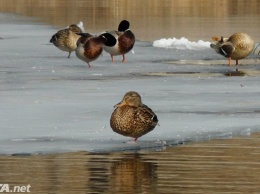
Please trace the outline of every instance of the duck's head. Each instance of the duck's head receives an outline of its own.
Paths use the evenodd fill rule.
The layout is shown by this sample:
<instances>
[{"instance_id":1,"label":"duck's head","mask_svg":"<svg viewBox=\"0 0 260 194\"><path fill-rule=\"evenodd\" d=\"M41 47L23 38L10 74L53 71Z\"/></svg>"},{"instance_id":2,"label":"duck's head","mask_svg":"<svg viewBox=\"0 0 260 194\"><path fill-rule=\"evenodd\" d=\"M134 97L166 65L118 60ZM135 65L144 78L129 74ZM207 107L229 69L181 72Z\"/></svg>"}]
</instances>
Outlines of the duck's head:
<instances>
[{"instance_id":1,"label":"duck's head","mask_svg":"<svg viewBox=\"0 0 260 194\"><path fill-rule=\"evenodd\" d=\"M117 41L114 36L109 33L104 33L99 36L99 37L103 39L104 40L104 44L107 46L111 47L115 45Z\"/></svg>"},{"instance_id":2,"label":"duck's head","mask_svg":"<svg viewBox=\"0 0 260 194\"><path fill-rule=\"evenodd\" d=\"M212 39L214 42L217 42L221 39L219 37L215 36L213 36Z\"/></svg>"},{"instance_id":3,"label":"duck's head","mask_svg":"<svg viewBox=\"0 0 260 194\"><path fill-rule=\"evenodd\" d=\"M136 92L134 91L130 91L128 92L124 95L123 100L114 106L115 108L124 106L125 105L136 107L142 106L143 105L141 100L141 96Z\"/></svg>"},{"instance_id":4,"label":"duck's head","mask_svg":"<svg viewBox=\"0 0 260 194\"><path fill-rule=\"evenodd\" d=\"M71 30L73 32L78 33L82 33L82 31L76 24L72 24L69 26L69 30Z\"/></svg>"},{"instance_id":5,"label":"duck's head","mask_svg":"<svg viewBox=\"0 0 260 194\"><path fill-rule=\"evenodd\" d=\"M222 36L220 37L214 36L213 35L212 40L218 44L221 44L228 41L228 38Z\"/></svg>"},{"instance_id":6,"label":"duck's head","mask_svg":"<svg viewBox=\"0 0 260 194\"><path fill-rule=\"evenodd\" d=\"M118 27L118 31L120 32L124 32L129 29L130 25L129 21L125 20L122 20L119 25Z\"/></svg>"}]
</instances>

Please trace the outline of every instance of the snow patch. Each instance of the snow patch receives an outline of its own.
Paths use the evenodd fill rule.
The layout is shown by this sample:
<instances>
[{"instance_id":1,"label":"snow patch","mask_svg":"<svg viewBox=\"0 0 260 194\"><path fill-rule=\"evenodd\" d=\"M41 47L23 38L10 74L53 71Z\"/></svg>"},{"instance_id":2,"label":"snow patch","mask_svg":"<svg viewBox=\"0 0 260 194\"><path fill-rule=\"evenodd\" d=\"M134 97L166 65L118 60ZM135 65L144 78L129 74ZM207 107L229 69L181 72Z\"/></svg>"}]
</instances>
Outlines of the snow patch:
<instances>
[{"instance_id":1,"label":"snow patch","mask_svg":"<svg viewBox=\"0 0 260 194\"><path fill-rule=\"evenodd\" d=\"M175 38L167 38L169 39L164 38L159 40L155 40L153 43L154 48L155 47L168 48L173 48L183 50L187 50L185 49L192 50L202 50L210 48L210 46L211 42L204 41L202 40L198 40L197 42L193 41L190 41L186 38L183 37L179 39Z\"/></svg>"}]
</instances>

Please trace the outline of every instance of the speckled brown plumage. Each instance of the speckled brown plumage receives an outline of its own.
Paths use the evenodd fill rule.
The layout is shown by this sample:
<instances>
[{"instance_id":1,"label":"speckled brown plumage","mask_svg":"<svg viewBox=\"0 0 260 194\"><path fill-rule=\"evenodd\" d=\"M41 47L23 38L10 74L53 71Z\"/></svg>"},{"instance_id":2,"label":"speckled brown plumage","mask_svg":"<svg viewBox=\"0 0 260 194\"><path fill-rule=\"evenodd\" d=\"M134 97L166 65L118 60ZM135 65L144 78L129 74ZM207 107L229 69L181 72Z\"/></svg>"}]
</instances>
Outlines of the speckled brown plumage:
<instances>
[{"instance_id":1,"label":"speckled brown plumage","mask_svg":"<svg viewBox=\"0 0 260 194\"><path fill-rule=\"evenodd\" d=\"M228 38L225 38L221 37L221 38L217 43L209 45L216 51L216 52L228 58L229 58L229 65L231 65L231 59L234 60L236 60L236 65L238 65L238 60L245 58L250 54L251 54L255 46L254 40L247 34L245 33L236 33L234 34ZM214 36L214 38L213 41L215 38Z\"/></svg>"},{"instance_id":2,"label":"speckled brown plumage","mask_svg":"<svg viewBox=\"0 0 260 194\"><path fill-rule=\"evenodd\" d=\"M126 93L122 101L116 105L115 104L116 109L114 111L111 116L110 123L111 128L116 132L122 135L132 137L136 139L144 135L154 129L158 122L158 119L155 113L147 106L142 103L140 95L136 92L135 91L131 91Z\"/></svg>"},{"instance_id":3,"label":"speckled brown plumage","mask_svg":"<svg viewBox=\"0 0 260 194\"><path fill-rule=\"evenodd\" d=\"M82 33L81 29L75 24L73 24L68 27L70 28L63 29L54 34L50 40L51 44L52 43L58 48L63 51L69 52L68 59L70 56L71 52L75 51L77 47L76 43L80 36L75 33Z\"/></svg>"}]
</instances>

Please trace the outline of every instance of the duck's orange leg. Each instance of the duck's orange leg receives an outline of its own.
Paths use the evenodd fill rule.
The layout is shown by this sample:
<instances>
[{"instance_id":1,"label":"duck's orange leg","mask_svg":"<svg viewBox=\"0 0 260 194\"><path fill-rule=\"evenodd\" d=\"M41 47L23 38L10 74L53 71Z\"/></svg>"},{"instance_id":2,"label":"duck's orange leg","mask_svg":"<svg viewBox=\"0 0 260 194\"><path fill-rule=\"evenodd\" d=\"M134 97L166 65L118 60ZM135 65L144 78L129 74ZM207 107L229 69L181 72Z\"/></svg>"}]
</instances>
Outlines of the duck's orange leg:
<instances>
[{"instance_id":1,"label":"duck's orange leg","mask_svg":"<svg viewBox=\"0 0 260 194\"><path fill-rule=\"evenodd\" d=\"M123 53L123 58L122 62L125 63L126 63L126 59L124 54Z\"/></svg>"},{"instance_id":2,"label":"duck's orange leg","mask_svg":"<svg viewBox=\"0 0 260 194\"><path fill-rule=\"evenodd\" d=\"M112 54L111 53L111 58L112 62L114 62L114 58Z\"/></svg>"},{"instance_id":3,"label":"duck's orange leg","mask_svg":"<svg viewBox=\"0 0 260 194\"><path fill-rule=\"evenodd\" d=\"M232 66L231 56L230 58L229 56L228 61L228 65L231 66Z\"/></svg>"}]
</instances>

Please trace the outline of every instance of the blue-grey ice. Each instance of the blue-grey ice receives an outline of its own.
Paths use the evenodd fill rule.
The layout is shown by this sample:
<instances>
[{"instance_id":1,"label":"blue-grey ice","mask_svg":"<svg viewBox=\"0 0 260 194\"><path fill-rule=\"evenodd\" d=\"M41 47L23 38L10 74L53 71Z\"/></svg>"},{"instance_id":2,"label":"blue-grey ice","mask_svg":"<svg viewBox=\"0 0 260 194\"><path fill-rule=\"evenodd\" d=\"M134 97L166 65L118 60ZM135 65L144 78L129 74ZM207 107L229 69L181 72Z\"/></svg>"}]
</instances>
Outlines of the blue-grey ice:
<instances>
[{"instance_id":1,"label":"blue-grey ice","mask_svg":"<svg viewBox=\"0 0 260 194\"><path fill-rule=\"evenodd\" d=\"M260 131L260 65L259 56L250 55L248 59L241 60L239 70L245 72L245 76L225 76L227 72L235 71L236 67L228 67L226 59L216 53L207 46L207 41L195 42L195 47L203 47L203 49L182 48L164 48L153 46L155 42L147 42L137 41L133 51L126 55L127 63L121 63L122 56L115 57L116 62L112 63L109 54L105 53L97 60L91 63L92 67L88 69L87 64L77 58L73 52L69 60L66 53L59 50L48 42L51 36L58 30L54 27L15 15L0 14L1 31L0 36L0 132L0 154L21 154L52 153L81 150L96 152L103 152L118 151L130 149L152 148L159 149L166 145L176 144L191 141L219 138L229 138L236 135L249 135L254 131ZM115 133L111 130L109 122L114 105L120 101L125 93L131 90L141 93L143 102L153 109L159 119L159 125L153 131L138 139L137 143L127 143L132 139Z\"/></svg>"}]
</instances>

